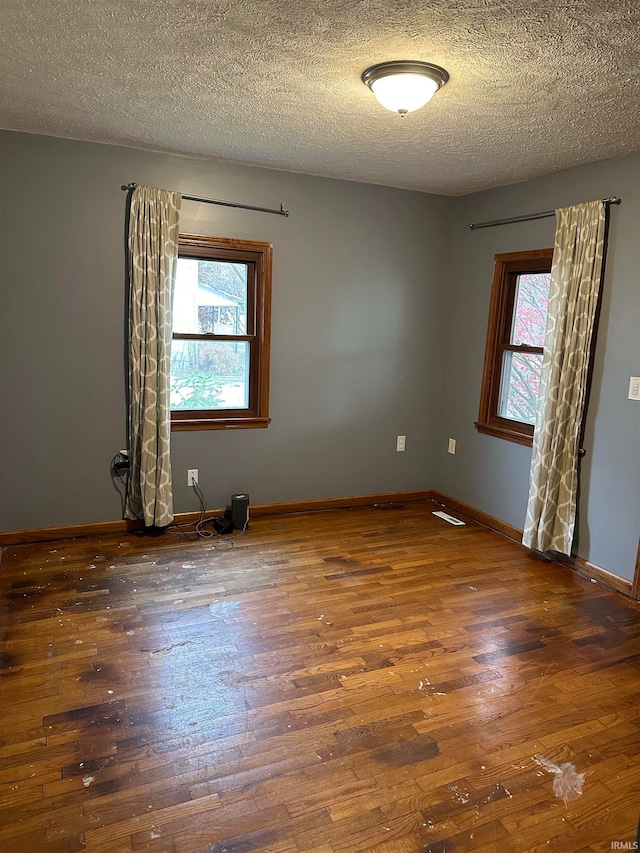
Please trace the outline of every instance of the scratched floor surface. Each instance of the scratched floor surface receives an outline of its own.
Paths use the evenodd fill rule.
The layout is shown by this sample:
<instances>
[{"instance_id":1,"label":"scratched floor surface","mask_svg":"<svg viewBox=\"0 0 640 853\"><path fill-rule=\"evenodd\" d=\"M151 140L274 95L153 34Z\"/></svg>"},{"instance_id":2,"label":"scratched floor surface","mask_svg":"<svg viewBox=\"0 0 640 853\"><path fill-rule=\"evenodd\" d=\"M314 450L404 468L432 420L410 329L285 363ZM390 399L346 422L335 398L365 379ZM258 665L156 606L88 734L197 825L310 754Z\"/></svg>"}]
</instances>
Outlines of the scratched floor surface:
<instances>
[{"instance_id":1,"label":"scratched floor surface","mask_svg":"<svg viewBox=\"0 0 640 853\"><path fill-rule=\"evenodd\" d=\"M255 520L233 549L209 540L193 543L176 538L103 537L5 549L0 570L0 598L3 638L0 659L0 850L4 853L126 853L143 850L165 853L269 851L273 853L469 853L608 851L633 839L640 809L640 606L554 564L532 561L522 547L473 523L458 529L433 516L431 502L387 510L372 508Z\"/></svg>"}]
</instances>

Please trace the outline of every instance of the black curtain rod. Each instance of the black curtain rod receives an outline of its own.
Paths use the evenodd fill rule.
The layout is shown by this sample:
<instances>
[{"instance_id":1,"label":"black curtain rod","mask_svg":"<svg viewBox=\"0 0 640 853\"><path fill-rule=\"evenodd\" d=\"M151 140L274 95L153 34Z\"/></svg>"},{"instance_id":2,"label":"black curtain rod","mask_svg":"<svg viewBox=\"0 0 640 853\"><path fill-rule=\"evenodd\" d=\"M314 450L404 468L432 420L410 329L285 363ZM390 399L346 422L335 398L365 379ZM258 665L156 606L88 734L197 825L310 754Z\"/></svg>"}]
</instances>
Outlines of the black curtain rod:
<instances>
[{"instance_id":1,"label":"black curtain rod","mask_svg":"<svg viewBox=\"0 0 640 853\"><path fill-rule=\"evenodd\" d=\"M469 229L473 230L520 222L533 220L550 217L555 215L555 209L546 211L520 216L469 224ZM622 203L622 198L612 197L600 200L606 205L618 205Z\"/></svg>"},{"instance_id":2,"label":"black curtain rod","mask_svg":"<svg viewBox=\"0 0 640 853\"><path fill-rule=\"evenodd\" d=\"M280 215L287 217L290 215L290 211L285 209L281 203L280 210L254 206L238 203L221 200L212 199L183 194L182 198L186 200L235 208L237 208ZM121 187L122 191L132 192L138 185L135 183L130 183Z\"/></svg>"}]
</instances>

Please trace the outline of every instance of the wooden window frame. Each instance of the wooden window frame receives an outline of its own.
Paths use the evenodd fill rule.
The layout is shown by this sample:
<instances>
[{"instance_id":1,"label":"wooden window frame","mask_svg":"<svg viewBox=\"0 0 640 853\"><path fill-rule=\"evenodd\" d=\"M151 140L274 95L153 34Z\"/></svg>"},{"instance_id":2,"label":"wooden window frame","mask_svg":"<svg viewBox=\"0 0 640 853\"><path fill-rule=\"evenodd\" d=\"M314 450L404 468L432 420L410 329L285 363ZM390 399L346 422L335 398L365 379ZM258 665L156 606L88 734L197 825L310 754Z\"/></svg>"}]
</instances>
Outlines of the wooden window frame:
<instances>
[{"instance_id":1,"label":"wooden window frame","mask_svg":"<svg viewBox=\"0 0 640 853\"><path fill-rule=\"evenodd\" d=\"M520 274L550 272L553 248L499 254L495 256L481 393L478 419L475 424L478 432L525 445L532 446L534 426L530 424L502 417L498 413L499 396L502 379L503 356L506 350L527 353L542 353L542 348L520 345L514 345L510 343L517 278Z\"/></svg>"},{"instance_id":2,"label":"wooden window frame","mask_svg":"<svg viewBox=\"0 0 640 853\"><path fill-rule=\"evenodd\" d=\"M271 319L272 249L271 243L226 238L186 235L180 234L178 257L245 263L249 266L247 286L247 330L250 334L241 335L185 333L173 333L172 338L178 340L215 340L248 341L250 354L249 383L249 408L243 409L171 410L171 428L178 431L183 430L246 428L267 428L270 422L269 412L270 329Z\"/></svg>"}]
</instances>

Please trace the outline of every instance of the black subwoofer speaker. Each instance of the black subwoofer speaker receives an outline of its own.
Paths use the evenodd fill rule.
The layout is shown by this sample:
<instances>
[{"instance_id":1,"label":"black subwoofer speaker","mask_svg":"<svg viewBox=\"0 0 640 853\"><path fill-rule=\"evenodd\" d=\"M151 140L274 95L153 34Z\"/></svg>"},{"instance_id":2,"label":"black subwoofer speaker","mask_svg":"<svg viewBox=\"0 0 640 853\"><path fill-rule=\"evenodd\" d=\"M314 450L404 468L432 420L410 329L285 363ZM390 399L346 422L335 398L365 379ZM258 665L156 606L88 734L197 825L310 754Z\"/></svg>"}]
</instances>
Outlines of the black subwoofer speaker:
<instances>
[{"instance_id":1,"label":"black subwoofer speaker","mask_svg":"<svg viewBox=\"0 0 640 853\"><path fill-rule=\"evenodd\" d=\"M233 494L231 497L231 520L232 524L235 529L243 530L248 525L249 511L249 494Z\"/></svg>"}]
</instances>

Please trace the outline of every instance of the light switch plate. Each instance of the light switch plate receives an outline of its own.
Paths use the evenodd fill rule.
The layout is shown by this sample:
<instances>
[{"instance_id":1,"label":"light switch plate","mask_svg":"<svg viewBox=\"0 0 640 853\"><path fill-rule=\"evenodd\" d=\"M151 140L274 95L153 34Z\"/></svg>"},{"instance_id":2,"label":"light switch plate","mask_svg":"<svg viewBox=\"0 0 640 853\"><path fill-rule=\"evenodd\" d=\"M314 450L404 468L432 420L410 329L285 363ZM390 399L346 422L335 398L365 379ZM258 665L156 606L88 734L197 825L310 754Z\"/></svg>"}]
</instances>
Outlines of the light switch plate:
<instances>
[{"instance_id":1,"label":"light switch plate","mask_svg":"<svg viewBox=\"0 0 640 853\"><path fill-rule=\"evenodd\" d=\"M632 376L630 379L628 399L635 400L640 400L640 377L636 377Z\"/></svg>"}]
</instances>

